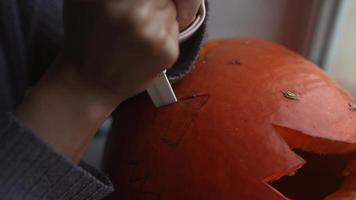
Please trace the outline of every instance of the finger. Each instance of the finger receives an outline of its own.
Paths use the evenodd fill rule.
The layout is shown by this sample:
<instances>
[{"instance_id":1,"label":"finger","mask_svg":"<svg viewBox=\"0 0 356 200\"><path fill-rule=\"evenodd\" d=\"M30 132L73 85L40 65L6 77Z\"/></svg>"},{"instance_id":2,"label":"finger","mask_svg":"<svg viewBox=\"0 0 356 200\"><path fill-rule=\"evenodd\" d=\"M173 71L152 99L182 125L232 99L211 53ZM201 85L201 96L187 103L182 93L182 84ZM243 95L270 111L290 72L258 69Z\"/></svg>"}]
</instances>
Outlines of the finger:
<instances>
[{"instance_id":1,"label":"finger","mask_svg":"<svg viewBox=\"0 0 356 200\"><path fill-rule=\"evenodd\" d=\"M203 0L173 0L176 5L177 9L177 19L179 24L180 30L182 30L188 27L194 20L195 19L201 5L202 1Z\"/></svg>"},{"instance_id":2,"label":"finger","mask_svg":"<svg viewBox=\"0 0 356 200\"><path fill-rule=\"evenodd\" d=\"M172 2L172 0L155 0L156 4L156 8L160 9L164 9L168 7L169 7Z\"/></svg>"},{"instance_id":3,"label":"finger","mask_svg":"<svg viewBox=\"0 0 356 200\"><path fill-rule=\"evenodd\" d=\"M171 0L170 2L166 4L165 9L158 11L156 17L162 20L161 23L160 32L161 36L159 36L160 40L157 47L158 47L158 55L162 56L159 60L163 61L162 67L166 68L171 66L174 63L178 56L179 50L179 43L178 38L179 32L178 23L176 19L177 15L176 14L176 9L175 5Z\"/></svg>"},{"instance_id":4,"label":"finger","mask_svg":"<svg viewBox=\"0 0 356 200\"><path fill-rule=\"evenodd\" d=\"M177 21L176 20L171 24L169 32L170 34L170 38L168 42L166 44L167 51L169 51L169 53L172 57L172 59L169 64L168 62L167 68L171 68L178 58L179 54L179 25Z\"/></svg>"},{"instance_id":5,"label":"finger","mask_svg":"<svg viewBox=\"0 0 356 200\"><path fill-rule=\"evenodd\" d=\"M169 0L164 9L159 9L154 12L153 16L149 21L146 30L147 32L153 40L150 41L157 42L161 42L171 35L171 31L170 30L172 26L172 24L177 23L176 19L177 15L175 4L170 0Z\"/></svg>"}]
</instances>

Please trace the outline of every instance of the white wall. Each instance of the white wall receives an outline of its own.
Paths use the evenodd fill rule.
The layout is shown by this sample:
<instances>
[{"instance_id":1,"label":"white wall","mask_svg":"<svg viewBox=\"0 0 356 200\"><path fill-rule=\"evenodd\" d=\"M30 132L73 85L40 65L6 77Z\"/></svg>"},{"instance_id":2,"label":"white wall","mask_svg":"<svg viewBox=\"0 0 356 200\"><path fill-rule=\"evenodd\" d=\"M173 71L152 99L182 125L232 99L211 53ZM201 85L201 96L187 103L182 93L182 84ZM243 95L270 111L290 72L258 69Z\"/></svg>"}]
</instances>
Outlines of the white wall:
<instances>
[{"instance_id":1,"label":"white wall","mask_svg":"<svg viewBox=\"0 0 356 200\"><path fill-rule=\"evenodd\" d=\"M210 0L210 11L209 32L210 38L240 37L245 36L263 38L275 41L283 44L300 53L306 53L314 22L318 0Z\"/></svg>"},{"instance_id":2,"label":"white wall","mask_svg":"<svg viewBox=\"0 0 356 200\"><path fill-rule=\"evenodd\" d=\"M356 98L356 0L349 0L347 5L346 12L340 27L339 37L334 51L335 53L332 57L329 66L329 72L334 79L335 79Z\"/></svg>"}]
</instances>

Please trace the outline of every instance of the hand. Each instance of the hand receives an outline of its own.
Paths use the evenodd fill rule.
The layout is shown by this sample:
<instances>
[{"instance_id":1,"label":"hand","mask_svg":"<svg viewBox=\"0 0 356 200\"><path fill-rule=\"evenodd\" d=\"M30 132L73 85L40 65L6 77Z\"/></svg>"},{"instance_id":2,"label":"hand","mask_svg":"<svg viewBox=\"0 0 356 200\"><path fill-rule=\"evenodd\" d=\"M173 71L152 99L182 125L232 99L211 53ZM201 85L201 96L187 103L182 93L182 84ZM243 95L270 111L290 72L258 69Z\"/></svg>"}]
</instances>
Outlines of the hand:
<instances>
[{"instance_id":1,"label":"hand","mask_svg":"<svg viewBox=\"0 0 356 200\"><path fill-rule=\"evenodd\" d=\"M159 72L173 64L177 58L179 50L178 37L178 25L175 5L172 0L64 0L65 41L63 51L46 74L34 88L29 96L25 99L17 110L16 115L24 124L55 149L74 161L78 162L99 126L107 118L120 102L145 89L149 83Z\"/></svg>"},{"instance_id":2,"label":"hand","mask_svg":"<svg viewBox=\"0 0 356 200\"><path fill-rule=\"evenodd\" d=\"M179 23L179 27L181 31L188 27L194 20L197 14L202 3L202 0L172 0L175 2L177 9L177 19Z\"/></svg>"},{"instance_id":3,"label":"hand","mask_svg":"<svg viewBox=\"0 0 356 200\"><path fill-rule=\"evenodd\" d=\"M179 31L176 19L176 9L174 3L170 0L64 0L64 7L65 41L63 61L74 65L70 66L77 77L75 77L90 88L98 88L101 90L105 90L109 93L115 94L123 100L132 96L139 92L143 91L154 77L161 71L173 65L177 58L179 53L178 35Z\"/></svg>"}]
</instances>

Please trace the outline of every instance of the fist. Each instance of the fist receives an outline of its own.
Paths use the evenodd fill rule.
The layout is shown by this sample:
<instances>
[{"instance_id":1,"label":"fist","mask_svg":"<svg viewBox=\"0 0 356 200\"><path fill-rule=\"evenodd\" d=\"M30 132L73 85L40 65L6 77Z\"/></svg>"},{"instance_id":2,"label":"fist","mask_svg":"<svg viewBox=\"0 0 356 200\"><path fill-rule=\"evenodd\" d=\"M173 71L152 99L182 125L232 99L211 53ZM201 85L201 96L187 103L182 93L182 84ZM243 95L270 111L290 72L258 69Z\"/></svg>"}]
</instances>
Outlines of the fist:
<instances>
[{"instance_id":1,"label":"fist","mask_svg":"<svg viewBox=\"0 0 356 200\"><path fill-rule=\"evenodd\" d=\"M202 0L174 0L175 3L177 8L177 19L179 23L179 26L180 30L183 30L189 26L194 20L202 3Z\"/></svg>"},{"instance_id":2,"label":"fist","mask_svg":"<svg viewBox=\"0 0 356 200\"><path fill-rule=\"evenodd\" d=\"M71 72L81 85L94 92L99 90L101 94L104 92L112 94L124 99L128 98L145 89L153 78L161 71L173 65L177 58L179 53L179 48L178 39L179 29L175 4L172 0L64 0L64 12L65 40L61 61L67 63L65 67L57 67L57 71L66 70Z\"/></svg>"}]
</instances>

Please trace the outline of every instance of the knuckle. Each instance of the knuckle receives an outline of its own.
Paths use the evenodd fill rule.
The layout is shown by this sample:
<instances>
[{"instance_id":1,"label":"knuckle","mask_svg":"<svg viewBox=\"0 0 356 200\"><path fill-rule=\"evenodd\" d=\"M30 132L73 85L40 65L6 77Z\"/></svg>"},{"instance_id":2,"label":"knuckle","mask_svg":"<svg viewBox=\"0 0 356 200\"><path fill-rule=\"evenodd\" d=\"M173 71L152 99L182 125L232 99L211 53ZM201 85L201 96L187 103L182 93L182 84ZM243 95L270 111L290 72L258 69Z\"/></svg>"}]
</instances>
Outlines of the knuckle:
<instances>
[{"instance_id":1,"label":"knuckle","mask_svg":"<svg viewBox=\"0 0 356 200\"><path fill-rule=\"evenodd\" d=\"M153 26L148 26L141 27L141 30L139 32L141 40L147 45L153 48L154 49L159 49L159 48L164 41L165 41L167 37L167 33L165 29L161 29L157 30L158 29Z\"/></svg>"},{"instance_id":2,"label":"knuckle","mask_svg":"<svg viewBox=\"0 0 356 200\"><path fill-rule=\"evenodd\" d=\"M179 47L178 43L174 40L170 39L168 39L163 43L162 52L163 50L162 55L164 55L167 67L168 66L172 66L177 59L178 59L179 53Z\"/></svg>"},{"instance_id":3,"label":"knuckle","mask_svg":"<svg viewBox=\"0 0 356 200\"><path fill-rule=\"evenodd\" d=\"M114 2L116 3L108 3L104 5L104 16L109 20L115 23L121 23L126 25L130 27L134 27L141 26L145 21L148 16L149 12L147 12L147 6L143 5L141 6L137 6L127 5L124 3L120 3Z\"/></svg>"},{"instance_id":4,"label":"knuckle","mask_svg":"<svg viewBox=\"0 0 356 200\"><path fill-rule=\"evenodd\" d=\"M131 9L133 10L129 12L127 16L128 20L128 22L132 25L136 27L139 27L143 25L148 17L149 14L144 7L139 7L141 8Z\"/></svg>"},{"instance_id":5,"label":"knuckle","mask_svg":"<svg viewBox=\"0 0 356 200\"><path fill-rule=\"evenodd\" d=\"M174 1L170 1L169 8L171 13L174 18L178 18L177 17L178 14L177 9L174 3L172 2Z\"/></svg>"}]
</instances>

